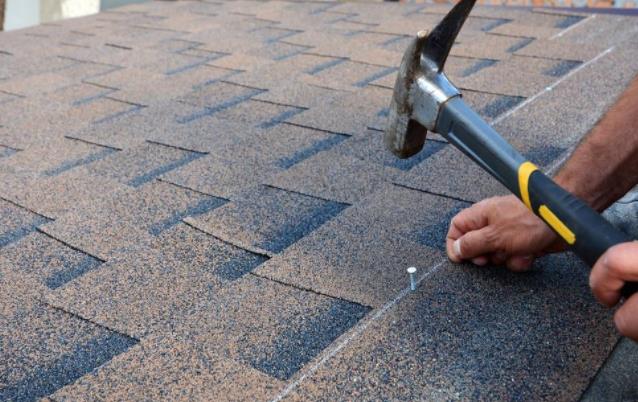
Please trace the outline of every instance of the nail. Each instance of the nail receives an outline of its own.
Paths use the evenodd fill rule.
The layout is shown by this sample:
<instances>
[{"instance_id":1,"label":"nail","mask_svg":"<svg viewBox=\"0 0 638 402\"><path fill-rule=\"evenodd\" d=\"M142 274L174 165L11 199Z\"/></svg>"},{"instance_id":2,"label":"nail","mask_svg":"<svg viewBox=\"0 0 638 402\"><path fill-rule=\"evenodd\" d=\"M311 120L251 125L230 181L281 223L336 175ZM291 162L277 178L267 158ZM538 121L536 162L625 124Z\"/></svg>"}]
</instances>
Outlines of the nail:
<instances>
[{"instance_id":1,"label":"nail","mask_svg":"<svg viewBox=\"0 0 638 402\"><path fill-rule=\"evenodd\" d=\"M453 251L457 258L458 257L460 260L461 256L461 248L460 239L457 239L453 244Z\"/></svg>"},{"instance_id":2,"label":"nail","mask_svg":"<svg viewBox=\"0 0 638 402\"><path fill-rule=\"evenodd\" d=\"M416 275L415 275L417 270L416 267L409 267L407 270L408 273L410 277L410 287L411 291L415 291L417 283L416 282Z\"/></svg>"}]
</instances>

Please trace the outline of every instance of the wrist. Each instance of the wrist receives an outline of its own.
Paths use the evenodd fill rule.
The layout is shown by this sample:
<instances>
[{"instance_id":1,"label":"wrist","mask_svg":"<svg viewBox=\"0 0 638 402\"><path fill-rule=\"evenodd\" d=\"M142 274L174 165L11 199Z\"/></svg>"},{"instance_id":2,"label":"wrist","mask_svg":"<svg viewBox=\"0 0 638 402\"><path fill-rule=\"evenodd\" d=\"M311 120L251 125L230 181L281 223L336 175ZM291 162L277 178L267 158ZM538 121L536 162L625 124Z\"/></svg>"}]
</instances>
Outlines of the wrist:
<instances>
[{"instance_id":1,"label":"wrist","mask_svg":"<svg viewBox=\"0 0 638 402\"><path fill-rule=\"evenodd\" d=\"M604 210L613 200L610 203L609 199L609 191L599 190L603 186L597 185L586 175L581 172L572 172L567 168L562 170L554 177L554 181L561 187L582 200L593 209L600 212Z\"/></svg>"}]
</instances>

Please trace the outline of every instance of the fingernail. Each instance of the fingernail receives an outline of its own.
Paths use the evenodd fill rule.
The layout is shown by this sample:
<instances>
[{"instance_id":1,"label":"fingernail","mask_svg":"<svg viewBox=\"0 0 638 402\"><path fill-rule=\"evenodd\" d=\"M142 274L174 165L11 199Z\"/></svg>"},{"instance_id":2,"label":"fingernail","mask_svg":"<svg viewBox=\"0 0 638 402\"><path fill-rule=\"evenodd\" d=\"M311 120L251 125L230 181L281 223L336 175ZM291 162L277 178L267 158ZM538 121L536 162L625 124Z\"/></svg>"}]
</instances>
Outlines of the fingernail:
<instances>
[{"instance_id":1,"label":"fingernail","mask_svg":"<svg viewBox=\"0 0 638 402\"><path fill-rule=\"evenodd\" d=\"M483 256L472 259L472 263L478 266L482 266L486 265L488 261L486 257L481 257Z\"/></svg>"},{"instance_id":2,"label":"fingernail","mask_svg":"<svg viewBox=\"0 0 638 402\"><path fill-rule=\"evenodd\" d=\"M461 248L460 239L457 239L453 244L453 249L454 253L458 258L462 258L461 253Z\"/></svg>"}]
</instances>

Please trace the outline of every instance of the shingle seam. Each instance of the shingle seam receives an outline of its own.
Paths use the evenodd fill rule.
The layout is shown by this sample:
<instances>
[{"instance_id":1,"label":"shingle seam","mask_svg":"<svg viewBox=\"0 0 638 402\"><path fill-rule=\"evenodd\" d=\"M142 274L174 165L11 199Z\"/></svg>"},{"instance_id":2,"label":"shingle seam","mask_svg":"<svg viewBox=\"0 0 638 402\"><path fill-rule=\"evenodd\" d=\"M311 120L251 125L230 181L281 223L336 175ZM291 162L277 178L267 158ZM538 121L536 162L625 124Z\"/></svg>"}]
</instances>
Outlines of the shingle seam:
<instances>
[{"instance_id":1,"label":"shingle seam","mask_svg":"<svg viewBox=\"0 0 638 402\"><path fill-rule=\"evenodd\" d=\"M209 193L204 192L200 190L197 190L187 186L180 184L175 183L169 180L160 177L155 179L157 181L171 185L182 189L206 196L214 197L222 199L227 201L229 202L231 201L227 198L217 195ZM196 151L191 151L194 152Z\"/></svg>"},{"instance_id":2,"label":"shingle seam","mask_svg":"<svg viewBox=\"0 0 638 402\"><path fill-rule=\"evenodd\" d=\"M70 140L82 142L87 144L101 147L105 148L109 148L118 151L122 151L123 149L109 145L97 143L98 142L94 142L81 138L74 137L71 135L66 135L62 137Z\"/></svg>"},{"instance_id":3,"label":"shingle seam","mask_svg":"<svg viewBox=\"0 0 638 402\"><path fill-rule=\"evenodd\" d=\"M536 55L522 54L517 54L515 53L510 57L515 58L526 58L542 60L553 61L568 61L579 62L583 62L583 60L569 59L557 57L543 56Z\"/></svg>"},{"instance_id":4,"label":"shingle seam","mask_svg":"<svg viewBox=\"0 0 638 402\"><path fill-rule=\"evenodd\" d=\"M92 78L94 78L96 77L91 77L91 78L85 79L80 81L81 83L99 88L116 91L120 88L112 87L95 82L91 81Z\"/></svg>"},{"instance_id":5,"label":"shingle seam","mask_svg":"<svg viewBox=\"0 0 638 402\"><path fill-rule=\"evenodd\" d=\"M144 141L146 142L155 145L157 145L168 148L172 149L176 149L188 152L195 153L203 155L208 155L209 153L210 152L206 152L198 151L179 146L163 143L156 140L148 140L148 139Z\"/></svg>"},{"instance_id":6,"label":"shingle seam","mask_svg":"<svg viewBox=\"0 0 638 402\"><path fill-rule=\"evenodd\" d=\"M515 95L489 91L479 90L468 88L461 86L456 87L463 92L471 92L475 93L492 95L497 96L513 97L517 97L526 98L523 96L519 96Z\"/></svg>"},{"instance_id":7,"label":"shingle seam","mask_svg":"<svg viewBox=\"0 0 638 402\"><path fill-rule=\"evenodd\" d=\"M283 103L279 102L276 102L264 99L251 99L252 102L256 102L273 105L287 107L300 108L298 109L308 110L309 108L296 105ZM261 92L264 93L266 92Z\"/></svg>"},{"instance_id":8,"label":"shingle seam","mask_svg":"<svg viewBox=\"0 0 638 402\"><path fill-rule=\"evenodd\" d=\"M222 80L217 81L219 82L227 84L234 86L237 86L250 89L257 90L264 92L268 90L264 88L260 88L256 87L233 82L225 80L222 79Z\"/></svg>"},{"instance_id":9,"label":"shingle seam","mask_svg":"<svg viewBox=\"0 0 638 402\"><path fill-rule=\"evenodd\" d=\"M522 39L537 39L535 38L523 35L515 35L506 33L494 32L486 32L485 35L492 36Z\"/></svg>"},{"instance_id":10,"label":"shingle seam","mask_svg":"<svg viewBox=\"0 0 638 402\"><path fill-rule=\"evenodd\" d=\"M121 99L110 96L106 96L103 98L110 100L121 103L126 104L133 106L136 106L141 108L145 108L146 106L142 104L136 103Z\"/></svg>"},{"instance_id":11,"label":"shingle seam","mask_svg":"<svg viewBox=\"0 0 638 402\"><path fill-rule=\"evenodd\" d=\"M257 273L253 271L248 273L250 275L288 287L294 289L302 291L311 293L317 295L344 302L356 304L374 310L374 307L362 303L326 293L310 288L286 282L269 276L264 274Z\"/></svg>"},{"instance_id":12,"label":"shingle seam","mask_svg":"<svg viewBox=\"0 0 638 402\"><path fill-rule=\"evenodd\" d=\"M6 145L4 143L0 143L0 147L3 147L11 150L16 152L20 152L24 150L24 149L17 148L12 146Z\"/></svg>"},{"instance_id":13,"label":"shingle seam","mask_svg":"<svg viewBox=\"0 0 638 402\"><path fill-rule=\"evenodd\" d=\"M398 70L398 67L390 67L387 65L378 64L367 62L356 60L349 57L340 57L332 55L327 54L323 54L310 51L311 52L303 52L304 55L308 55L326 58L343 58L347 61L358 64L377 67L385 69L391 69L393 68ZM377 32L372 32L375 33Z\"/></svg>"},{"instance_id":14,"label":"shingle seam","mask_svg":"<svg viewBox=\"0 0 638 402\"><path fill-rule=\"evenodd\" d=\"M60 44L58 45L65 46L79 48L85 49L89 49L90 47L90 46L73 43L65 42L62 41L58 43Z\"/></svg>"},{"instance_id":15,"label":"shingle seam","mask_svg":"<svg viewBox=\"0 0 638 402\"><path fill-rule=\"evenodd\" d=\"M106 46L120 49L125 50L133 50L133 48L128 46L120 45L112 43L105 43L104 46Z\"/></svg>"},{"instance_id":16,"label":"shingle seam","mask_svg":"<svg viewBox=\"0 0 638 402\"><path fill-rule=\"evenodd\" d=\"M61 312L74 318L91 324L117 334L121 336L129 338L139 343L141 339L134 336L110 327L102 323L97 322L91 319L85 317L75 312L69 311L62 307L57 306L47 301L41 303L57 311Z\"/></svg>"},{"instance_id":17,"label":"shingle seam","mask_svg":"<svg viewBox=\"0 0 638 402\"><path fill-rule=\"evenodd\" d=\"M311 194L296 190L289 189L282 187L277 186L273 184L261 184L264 186L279 190L301 195L303 196L310 197L329 202L338 203L349 206L352 206L353 204L347 202L341 201L319 196L315 194Z\"/></svg>"},{"instance_id":18,"label":"shingle seam","mask_svg":"<svg viewBox=\"0 0 638 402\"><path fill-rule=\"evenodd\" d=\"M414 187L400 183L396 182L392 182L392 186L393 185L407 189L420 192L438 197L439 197L465 203L470 205L476 202L474 201L465 199L445 194L435 192Z\"/></svg>"},{"instance_id":19,"label":"shingle seam","mask_svg":"<svg viewBox=\"0 0 638 402\"><path fill-rule=\"evenodd\" d=\"M21 98L26 98L26 96L24 95L19 94L10 92L5 90L1 90L0 88L0 93Z\"/></svg>"},{"instance_id":20,"label":"shingle seam","mask_svg":"<svg viewBox=\"0 0 638 402\"><path fill-rule=\"evenodd\" d=\"M256 17L256 14L249 13L245 12L235 11L230 11L229 14L234 15L236 15L248 17Z\"/></svg>"},{"instance_id":21,"label":"shingle seam","mask_svg":"<svg viewBox=\"0 0 638 402\"><path fill-rule=\"evenodd\" d=\"M374 27L380 25L377 23L372 23L359 21L347 19L343 20L340 21L345 21L352 24L365 26ZM353 14L355 15L351 15L347 18L355 17L355 18L359 15L357 14ZM359 32L363 32L365 31L361 31Z\"/></svg>"},{"instance_id":22,"label":"shingle seam","mask_svg":"<svg viewBox=\"0 0 638 402\"><path fill-rule=\"evenodd\" d=\"M69 32L75 34L83 36L92 37L98 36L96 34L87 32L84 32L76 30L69 30Z\"/></svg>"},{"instance_id":23,"label":"shingle seam","mask_svg":"<svg viewBox=\"0 0 638 402\"><path fill-rule=\"evenodd\" d=\"M129 27L139 29L143 29L151 31L170 32L187 35L192 33L188 31L186 31L174 30L174 29L151 26L135 24L124 24L125 27Z\"/></svg>"},{"instance_id":24,"label":"shingle seam","mask_svg":"<svg viewBox=\"0 0 638 402\"><path fill-rule=\"evenodd\" d=\"M87 255L100 261L103 263L107 262L107 261L99 257L77 247L73 245L46 232L45 231L46 229L37 228L36 231L41 234L51 239L55 242L57 242L63 245L68 248L81 253Z\"/></svg>"},{"instance_id":25,"label":"shingle seam","mask_svg":"<svg viewBox=\"0 0 638 402\"><path fill-rule=\"evenodd\" d=\"M269 259L276 255L275 254L263 249L256 247L248 245L242 242L239 242L233 239L229 239L217 233L201 228L197 223L197 222L187 217L188 218L183 219L183 223L188 226L196 230L214 238L224 243L239 249L268 258Z\"/></svg>"},{"instance_id":26,"label":"shingle seam","mask_svg":"<svg viewBox=\"0 0 638 402\"><path fill-rule=\"evenodd\" d=\"M37 212L27 207L21 205L9 199L0 196L0 200L4 201L16 207L24 210L43 218L50 220L54 220L54 219L43 214Z\"/></svg>"},{"instance_id":27,"label":"shingle seam","mask_svg":"<svg viewBox=\"0 0 638 402\"><path fill-rule=\"evenodd\" d=\"M350 137L353 135L349 133L348 133L332 131L324 129L314 127L300 124L291 122L284 122L281 124L285 124L298 127L314 130L327 133L341 135Z\"/></svg>"}]
</instances>

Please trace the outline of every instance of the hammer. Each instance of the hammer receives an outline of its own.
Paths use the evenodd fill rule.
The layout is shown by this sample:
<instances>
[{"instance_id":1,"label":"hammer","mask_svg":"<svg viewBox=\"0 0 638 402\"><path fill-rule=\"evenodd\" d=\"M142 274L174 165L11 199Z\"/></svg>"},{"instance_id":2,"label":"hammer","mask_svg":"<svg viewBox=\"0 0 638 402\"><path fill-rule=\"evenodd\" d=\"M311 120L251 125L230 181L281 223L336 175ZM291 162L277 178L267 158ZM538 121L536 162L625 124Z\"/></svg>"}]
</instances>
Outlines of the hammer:
<instances>
[{"instance_id":1,"label":"hammer","mask_svg":"<svg viewBox=\"0 0 638 402\"><path fill-rule=\"evenodd\" d=\"M420 31L408 46L402 59L395 85L384 138L386 146L399 158L407 158L419 152L423 147L428 130L440 134L505 186L567 243L574 252L588 264L592 266L606 250L617 244L634 240L613 226L581 200L561 188L516 150L473 110L463 100L459 91L442 71L455 39L474 5L476 0L460 0L431 32ZM626 283L622 293L626 298L638 289L638 283Z\"/></svg>"}]
</instances>

